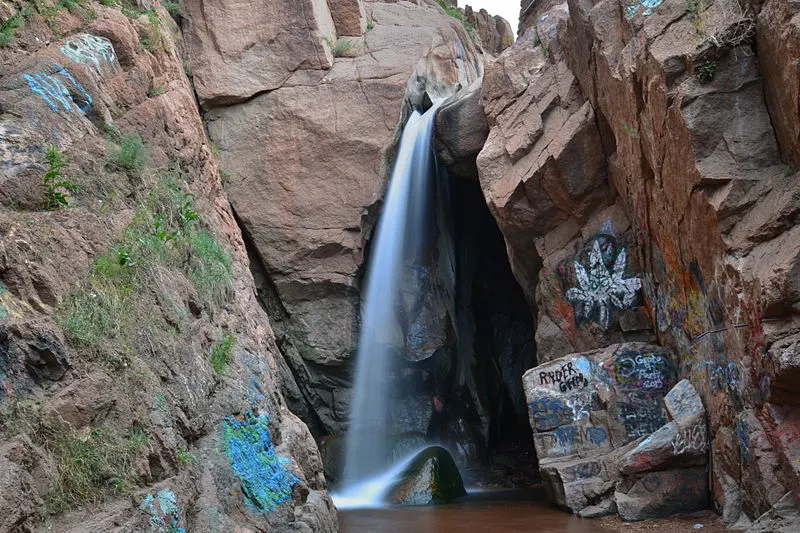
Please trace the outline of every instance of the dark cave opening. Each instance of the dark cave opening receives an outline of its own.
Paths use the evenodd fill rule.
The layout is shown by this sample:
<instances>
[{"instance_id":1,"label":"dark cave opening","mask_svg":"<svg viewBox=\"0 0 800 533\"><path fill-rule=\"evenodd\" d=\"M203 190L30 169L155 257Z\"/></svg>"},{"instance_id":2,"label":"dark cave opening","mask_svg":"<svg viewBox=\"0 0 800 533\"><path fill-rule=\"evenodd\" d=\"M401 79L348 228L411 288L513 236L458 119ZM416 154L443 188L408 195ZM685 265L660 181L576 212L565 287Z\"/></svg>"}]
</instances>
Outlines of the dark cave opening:
<instances>
[{"instance_id":1,"label":"dark cave opening","mask_svg":"<svg viewBox=\"0 0 800 533\"><path fill-rule=\"evenodd\" d=\"M448 179L453 236L456 259L456 311L458 326L458 357L471 371L478 413L484 422L486 449L485 466L480 481L490 485L520 486L532 481L538 474L522 381L523 372L536 365L534 317L511 270L503 236L487 206L478 181L452 177Z\"/></svg>"}]
</instances>

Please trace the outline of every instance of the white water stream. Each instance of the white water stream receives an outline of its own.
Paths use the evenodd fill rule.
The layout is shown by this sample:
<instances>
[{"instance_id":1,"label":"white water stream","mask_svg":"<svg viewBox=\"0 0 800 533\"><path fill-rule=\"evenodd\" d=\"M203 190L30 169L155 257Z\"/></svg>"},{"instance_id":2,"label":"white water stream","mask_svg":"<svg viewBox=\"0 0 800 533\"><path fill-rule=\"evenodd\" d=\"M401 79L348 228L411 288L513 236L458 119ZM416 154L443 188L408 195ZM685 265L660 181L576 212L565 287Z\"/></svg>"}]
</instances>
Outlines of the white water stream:
<instances>
[{"instance_id":1,"label":"white water stream","mask_svg":"<svg viewBox=\"0 0 800 533\"><path fill-rule=\"evenodd\" d=\"M384 204L375 235L367 274L349 428L345 445L346 453L341 491L333 496L337 507L344 508L381 506L393 479L401 473L414 454L395 465L391 464L390 434L392 401L397 391L393 391L391 371L397 356L398 319L396 314L403 286L403 263L417 253L424 238L420 230L420 207L426 205L426 197L434 186L435 164L432 141L437 104L424 114L414 111L405 125Z\"/></svg>"}]
</instances>

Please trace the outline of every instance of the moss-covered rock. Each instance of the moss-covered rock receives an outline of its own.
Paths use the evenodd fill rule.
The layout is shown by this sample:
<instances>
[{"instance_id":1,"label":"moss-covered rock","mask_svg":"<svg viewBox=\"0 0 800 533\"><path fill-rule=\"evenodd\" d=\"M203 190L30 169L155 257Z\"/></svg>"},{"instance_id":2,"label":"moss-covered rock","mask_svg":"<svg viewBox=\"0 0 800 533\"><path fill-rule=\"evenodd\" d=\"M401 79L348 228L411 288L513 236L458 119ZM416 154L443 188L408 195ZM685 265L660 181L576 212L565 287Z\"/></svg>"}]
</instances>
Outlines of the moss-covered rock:
<instances>
[{"instance_id":1,"label":"moss-covered rock","mask_svg":"<svg viewBox=\"0 0 800 533\"><path fill-rule=\"evenodd\" d=\"M410 463L394 486L389 492L389 502L400 505L424 505L448 503L466 494L462 479L454 460L447 450L438 446L431 446L421 451Z\"/></svg>"}]
</instances>

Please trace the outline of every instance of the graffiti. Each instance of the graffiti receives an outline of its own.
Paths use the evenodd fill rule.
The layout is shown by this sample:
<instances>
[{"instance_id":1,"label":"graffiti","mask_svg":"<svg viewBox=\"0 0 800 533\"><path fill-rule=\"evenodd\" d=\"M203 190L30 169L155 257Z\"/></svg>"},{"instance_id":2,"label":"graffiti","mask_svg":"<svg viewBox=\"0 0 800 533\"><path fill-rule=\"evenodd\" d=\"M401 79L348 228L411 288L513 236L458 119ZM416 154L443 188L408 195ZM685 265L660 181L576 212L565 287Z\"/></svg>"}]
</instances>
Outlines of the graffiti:
<instances>
[{"instance_id":1,"label":"graffiti","mask_svg":"<svg viewBox=\"0 0 800 533\"><path fill-rule=\"evenodd\" d=\"M541 399L530 402L529 406L534 422L535 429L540 430L547 430L565 424L570 423L574 421L573 410L560 399Z\"/></svg>"},{"instance_id":2,"label":"graffiti","mask_svg":"<svg viewBox=\"0 0 800 533\"><path fill-rule=\"evenodd\" d=\"M715 361L705 361L699 364L698 369L707 368L708 376L712 391L718 391L733 388L738 386L740 382L740 372L736 361L729 361L726 353L722 353Z\"/></svg>"},{"instance_id":3,"label":"graffiti","mask_svg":"<svg viewBox=\"0 0 800 533\"><path fill-rule=\"evenodd\" d=\"M550 371L540 371L539 376L540 384L558 384L560 392L566 392L575 389L580 389L588 385L588 381L581 372L576 369L572 362L568 362L559 369Z\"/></svg>"},{"instance_id":4,"label":"graffiti","mask_svg":"<svg viewBox=\"0 0 800 533\"><path fill-rule=\"evenodd\" d=\"M576 395L572 395L565 400L566 405L572 410L573 418L576 421L589 418L590 413L590 409L594 403L594 394L581 393Z\"/></svg>"},{"instance_id":5,"label":"graffiti","mask_svg":"<svg viewBox=\"0 0 800 533\"><path fill-rule=\"evenodd\" d=\"M643 389L654 390L661 390L670 384L671 376L671 363L666 352L642 352L624 351L618 353L614 359L614 377L618 383Z\"/></svg>"},{"instance_id":6,"label":"graffiti","mask_svg":"<svg viewBox=\"0 0 800 533\"><path fill-rule=\"evenodd\" d=\"M180 514L177 502L177 498L172 490L168 489L161 489L155 496L148 494L144 497L139 506L139 510L143 511L150 515L150 533L186 533L186 529L179 527L180 519Z\"/></svg>"},{"instance_id":7,"label":"graffiti","mask_svg":"<svg viewBox=\"0 0 800 533\"><path fill-rule=\"evenodd\" d=\"M248 393L247 394L249 403L254 407L265 399L265 396L262 391L261 385L258 379L255 375L251 375L250 378Z\"/></svg>"},{"instance_id":8,"label":"graffiti","mask_svg":"<svg viewBox=\"0 0 800 533\"><path fill-rule=\"evenodd\" d=\"M599 463L595 461L578 464L575 468L575 477L579 479L583 479L595 477L600 475L602 469Z\"/></svg>"},{"instance_id":9,"label":"graffiti","mask_svg":"<svg viewBox=\"0 0 800 533\"><path fill-rule=\"evenodd\" d=\"M578 261L574 262L574 271L578 286L568 289L565 295L567 300L573 303L577 317L583 320L592 320L605 330L609 328L612 313L614 309L624 309L632 307L641 288L641 280L637 278L624 278L627 265L627 254L625 248L621 248L614 259L611 269L607 266L599 239L594 241L589 257L589 265L588 270Z\"/></svg>"},{"instance_id":10,"label":"graffiti","mask_svg":"<svg viewBox=\"0 0 800 533\"><path fill-rule=\"evenodd\" d=\"M695 389L688 380L681 380L669 393L667 397L669 404L669 408L676 419L683 419L692 417L703 413L703 405Z\"/></svg>"},{"instance_id":11,"label":"graffiti","mask_svg":"<svg viewBox=\"0 0 800 533\"><path fill-rule=\"evenodd\" d=\"M51 74L41 73L31 74L23 74L22 79L26 81L31 90L45 101L53 112L59 112L62 107L64 111L70 112L76 109L86 113L90 108L93 100L91 96L83 87L68 71L58 64L54 64L55 73Z\"/></svg>"},{"instance_id":12,"label":"graffiti","mask_svg":"<svg viewBox=\"0 0 800 533\"><path fill-rule=\"evenodd\" d=\"M580 450L608 447L610 443L608 431L604 427L594 426L586 426L569 425L560 427L549 433L534 434L534 438L543 457L575 454Z\"/></svg>"},{"instance_id":13,"label":"graffiti","mask_svg":"<svg viewBox=\"0 0 800 533\"><path fill-rule=\"evenodd\" d=\"M103 63L109 63L113 64L116 60L116 56L111 42L107 39L88 34L84 34L79 36L68 39L60 49L63 54L75 63L90 63L99 74L101 71L101 67Z\"/></svg>"},{"instance_id":14,"label":"graffiti","mask_svg":"<svg viewBox=\"0 0 800 533\"><path fill-rule=\"evenodd\" d=\"M675 455L692 454L699 454L705 452L708 446L707 439L707 433L705 423L699 423L690 428L681 429L675 436L672 441L673 451Z\"/></svg>"},{"instance_id":15,"label":"graffiti","mask_svg":"<svg viewBox=\"0 0 800 533\"><path fill-rule=\"evenodd\" d=\"M625 427L627 435L631 438L637 438L649 435L656 431L667 422L661 407L656 405L653 399L646 400L633 403L617 403L619 414Z\"/></svg>"},{"instance_id":16,"label":"graffiti","mask_svg":"<svg viewBox=\"0 0 800 533\"><path fill-rule=\"evenodd\" d=\"M736 433L739 440L739 444L743 461L746 463L750 461L751 457L749 442L749 431L747 423L743 416L736 424Z\"/></svg>"},{"instance_id":17,"label":"graffiti","mask_svg":"<svg viewBox=\"0 0 800 533\"><path fill-rule=\"evenodd\" d=\"M662 4L664 0L642 0L635 4L626 7L626 18L631 19L636 15L640 8L644 8L642 15L648 16L652 14L656 8L657 8Z\"/></svg>"},{"instance_id":18,"label":"graffiti","mask_svg":"<svg viewBox=\"0 0 800 533\"><path fill-rule=\"evenodd\" d=\"M300 480L285 467L291 460L276 455L271 439L271 433L269 427L269 417L265 414L256 415L250 411L242 422L232 417L227 417L223 420L222 441L234 472L240 481L246 504L261 512L272 512L282 503L291 498L293 487Z\"/></svg>"}]
</instances>

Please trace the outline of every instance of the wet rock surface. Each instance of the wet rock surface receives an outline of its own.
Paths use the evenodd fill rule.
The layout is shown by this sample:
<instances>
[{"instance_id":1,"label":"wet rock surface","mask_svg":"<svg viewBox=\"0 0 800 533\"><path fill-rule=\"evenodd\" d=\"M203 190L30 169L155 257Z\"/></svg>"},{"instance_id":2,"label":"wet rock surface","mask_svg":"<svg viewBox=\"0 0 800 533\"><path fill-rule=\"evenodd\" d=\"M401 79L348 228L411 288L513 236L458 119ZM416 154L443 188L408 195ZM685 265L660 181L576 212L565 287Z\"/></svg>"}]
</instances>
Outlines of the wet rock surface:
<instances>
[{"instance_id":1,"label":"wet rock surface","mask_svg":"<svg viewBox=\"0 0 800 533\"><path fill-rule=\"evenodd\" d=\"M389 491L389 502L398 505L424 505L449 503L467 494L462 479L458 469L450 453L442 447L432 446L418 453L400 475L399 480Z\"/></svg>"}]
</instances>

